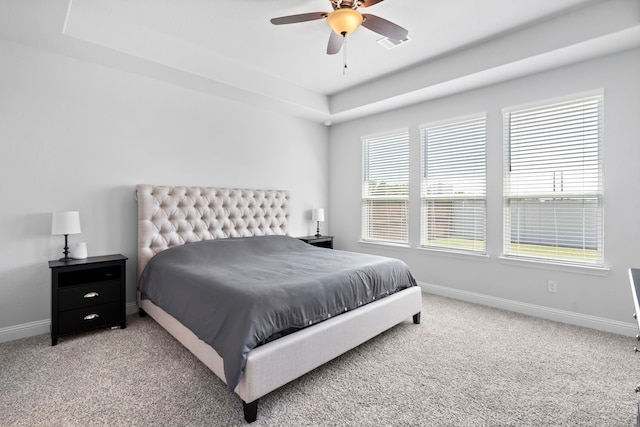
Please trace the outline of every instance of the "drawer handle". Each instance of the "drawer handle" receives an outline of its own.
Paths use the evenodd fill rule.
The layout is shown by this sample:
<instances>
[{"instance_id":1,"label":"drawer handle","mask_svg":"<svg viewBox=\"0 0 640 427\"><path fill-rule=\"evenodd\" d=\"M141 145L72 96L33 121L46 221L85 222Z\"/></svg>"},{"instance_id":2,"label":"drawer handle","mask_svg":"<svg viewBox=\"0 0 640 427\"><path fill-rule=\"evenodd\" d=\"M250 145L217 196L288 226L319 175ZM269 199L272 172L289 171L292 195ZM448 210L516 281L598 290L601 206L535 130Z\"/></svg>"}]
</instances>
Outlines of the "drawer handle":
<instances>
[{"instance_id":1,"label":"drawer handle","mask_svg":"<svg viewBox=\"0 0 640 427\"><path fill-rule=\"evenodd\" d=\"M114 273L105 273L103 274L107 277L111 277L114 276Z\"/></svg>"},{"instance_id":2,"label":"drawer handle","mask_svg":"<svg viewBox=\"0 0 640 427\"><path fill-rule=\"evenodd\" d=\"M92 313L94 314L90 314L84 317L84 320L91 320L95 319L99 317L98 314Z\"/></svg>"},{"instance_id":3,"label":"drawer handle","mask_svg":"<svg viewBox=\"0 0 640 427\"><path fill-rule=\"evenodd\" d=\"M91 292L86 294L85 293L84 298L93 298L98 296L100 295L96 292Z\"/></svg>"}]
</instances>

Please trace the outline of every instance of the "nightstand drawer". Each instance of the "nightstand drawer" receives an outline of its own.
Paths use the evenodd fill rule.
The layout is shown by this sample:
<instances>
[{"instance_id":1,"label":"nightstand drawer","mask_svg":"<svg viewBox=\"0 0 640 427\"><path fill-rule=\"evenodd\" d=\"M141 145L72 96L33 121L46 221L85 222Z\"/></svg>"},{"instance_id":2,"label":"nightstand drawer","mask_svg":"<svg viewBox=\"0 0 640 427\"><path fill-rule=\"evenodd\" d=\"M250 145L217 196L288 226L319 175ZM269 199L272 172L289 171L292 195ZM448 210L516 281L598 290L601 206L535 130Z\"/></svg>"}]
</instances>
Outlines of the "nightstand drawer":
<instances>
[{"instance_id":1,"label":"nightstand drawer","mask_svg":"<svg viewBox=\"0 0 640 427\"><path fill-rule=\"evenodd\" d=\"M73 310L66 311L59 313L59 333L64 334L104 326L116 323L120 320L121 313L119 301L112 303L99 305Z\"/></svg>"},{"instance_id":2,"label":"nightstand drawer","mask_svg":"<svg viewBox=\"0 0 640 427\"><path fill-rule=\"evenodd\" d=\"M59 289L59 310L63 311L92 306L117 301L120 299L120 281L115 281L101 282L78 286L70 286Z\"/></svg>"}]
</instances>

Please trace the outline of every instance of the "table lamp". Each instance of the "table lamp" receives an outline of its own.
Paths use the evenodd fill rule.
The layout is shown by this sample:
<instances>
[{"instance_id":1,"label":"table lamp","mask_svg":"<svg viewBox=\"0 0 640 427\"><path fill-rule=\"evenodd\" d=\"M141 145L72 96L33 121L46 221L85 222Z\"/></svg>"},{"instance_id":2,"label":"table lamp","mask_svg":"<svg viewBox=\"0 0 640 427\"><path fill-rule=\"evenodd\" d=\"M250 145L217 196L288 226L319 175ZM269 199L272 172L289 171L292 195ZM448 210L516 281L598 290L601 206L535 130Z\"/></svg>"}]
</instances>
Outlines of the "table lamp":
<instances>
[{"instance_id":1,"label":"table lamp","mask_svg":"<svg viewBox=\"0 0 640 427\"><path fill-rule=\"evenodd\" d=\"M322 208L317 208L312 210L312 221L318 222L317 223L317 231L315 237L320 237L321 235L319 230L319 226L320 222L324 222L325 218L324 217L324 209Z\"/></svg>"},{"instance_id":2,"label":"table lamp","mask_svg":"<svg viewBox=\"0 0 640 427\"><path fill-rule=\"evenodd\" d=\"M52 224L51 235L64 235L65 238L64 257L59 259L61 261L69 261L74 258L69 257L68 234L79 234L81 231L79 215L79 211L67 211L63 212L54 212L52 216Z\"/></svg>"}]
</instances>

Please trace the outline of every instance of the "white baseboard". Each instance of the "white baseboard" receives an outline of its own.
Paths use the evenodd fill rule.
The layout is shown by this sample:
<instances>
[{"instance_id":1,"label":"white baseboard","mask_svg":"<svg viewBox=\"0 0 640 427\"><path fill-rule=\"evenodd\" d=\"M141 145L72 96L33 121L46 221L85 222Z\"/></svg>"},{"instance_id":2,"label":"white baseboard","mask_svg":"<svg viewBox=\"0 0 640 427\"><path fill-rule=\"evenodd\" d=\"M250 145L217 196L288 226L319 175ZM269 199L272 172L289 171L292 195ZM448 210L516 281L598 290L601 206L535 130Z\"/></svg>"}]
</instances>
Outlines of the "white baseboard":
<instances>
[{"instance_id":1,"label":"white baseboard","mask_svg":"<svg viewBox=\"0 0 640 427\"><path fill-rule=\"evenodd\" d=\"M139 310L138 306L136 302L128 302L130 303L126 303L125 307L126 315L130 315L135 314L139 312Z\"/></svg>"},{"instance_id":2,"label":"white baseboard","mask_svg":"<svg viewBox=\"0 0 640 427\"><path fill-rule=\"evenodd\" d=\"M0 343L19 339L42 334L50 333L50 329L51 319L45 319L37 321L3 328L0 329Z\"/></svg>"},{"instance_id":3,"label":"white baseboard","mask_svg":"<svg viewBox=\"0 0 640 427\"><path fill-rule=\"evenodd\" d=\"M638 332L638 326L633 323L627 323L609 319L567 311L486 295L458 289L420 282L419 284L424 292L484 305L560 322L628 336L635 337Z\"/></svg>"},{"instance_id":4,"label":"white baseboard","mask_svg":"<svg viewBox=\"0 0 640 427\"><path fill-rule=\"evenodd\" d=\"M51 319L45 319L37 321L3 328L0 328L0 343L43 334L49 334L50 332ZM138 313L138 307L136 302L130 302L125 305L126 314L129 315Z\"/></svg>"}]
</instances>

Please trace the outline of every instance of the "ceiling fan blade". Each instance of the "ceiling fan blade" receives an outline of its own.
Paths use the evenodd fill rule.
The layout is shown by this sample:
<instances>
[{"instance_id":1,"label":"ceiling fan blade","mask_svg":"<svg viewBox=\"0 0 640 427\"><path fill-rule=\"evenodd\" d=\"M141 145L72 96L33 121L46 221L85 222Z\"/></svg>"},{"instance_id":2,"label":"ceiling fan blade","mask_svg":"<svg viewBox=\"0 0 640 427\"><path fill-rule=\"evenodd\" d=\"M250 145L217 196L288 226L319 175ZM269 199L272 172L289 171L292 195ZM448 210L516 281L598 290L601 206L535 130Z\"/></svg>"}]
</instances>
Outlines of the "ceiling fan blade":
<instances>
[{"instance_id":1,"label":"ceiling fan blade","mask_svg":"<svg viewBox=\"0 0 640 427\"><path fill-rule=\"evenodd\" d=\"M275 25L289 24L294 23L303 22L321 19L325 18L329 14L325 12L312 12L314 13L309 13L294 15L280 17L271 19L270 22Z\"/></svg>"},{"instance_id":2,"label":"ceiling fan blade","mask_svg":"<svg viewBox=\"0 0 640 427\"><path fill-rule=\"evenodd\" d=\"M371 14L362 14L364 20L362 26L370 30L394 40L404 40L408 34L409 31L392 22Z\"/></svg>"},{"instance_id":3,"label":"ceiling fan blade","mask_svg":"<svg viewBox=\"0 0 640 427\"><path fill-rule=\"evenodd\" d=\"M337 54L341 50L344 43L345 37L340 35L336 33L332 29L330 36L327 48L327 54L332 55Z\"/></svg>"},{"instance_id":4,"label":"ceiling fan blade","mask_svg":"<svg viewBox=\"0 0 640 427\"><path fill-rule=\"evenodd\" d=\"M364 0L363 3L360 7L366 8L381 2L385 0Z\"/></svg>"}]
</instances>

